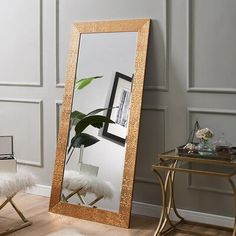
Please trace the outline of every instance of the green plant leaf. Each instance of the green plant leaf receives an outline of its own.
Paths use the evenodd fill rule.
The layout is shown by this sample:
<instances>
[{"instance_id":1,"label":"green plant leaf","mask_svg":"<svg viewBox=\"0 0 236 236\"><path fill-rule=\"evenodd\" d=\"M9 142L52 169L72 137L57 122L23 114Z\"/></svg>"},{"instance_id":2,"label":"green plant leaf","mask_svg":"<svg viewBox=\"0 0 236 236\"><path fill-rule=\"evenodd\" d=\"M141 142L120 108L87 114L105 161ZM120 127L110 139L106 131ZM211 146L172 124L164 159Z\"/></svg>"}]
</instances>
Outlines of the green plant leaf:
<instances>
[{"instance_id":1,"label":"green plant leaf","mask_svg":"<svg viewBox=\"0 0 236 236\"><path fill-rule=\"evenodd\" d=\"M88 116L93 115L106 110L110 110L114 108L118 108L120 106L115 106L117 107L102 108L97 109L88 113L86 116Z\"/></svg>"},{"instance_id":2,"label":"green plant leaf","mask_svg":"<svg viewBox=\"0 0 236 236\"><path fill-rule=\"evenodd\" d=\"M92 111L85 116L87 117L93 115L94 115L105 110L113 109L114 108L118 108L118 105L117 107L105 108L100 108L93 111ZM105 122L102 122L98 123L92 124L92 126L99 129L103 127L103 123Z\"/></svg>"},{"instance_id":3,"label":"green plant leaf","mask_svg":"<svg viewBox=\"0 0 236 236\"><path fill-rule=\"evenodd\" d=\"M92 116L87 116L78 122L76 126L75 127L75 131L77 135L78 135L86 128L90 125L96 125L100 128L101 128L100 125L102 123L114 123L114 121L113 121L107 117L106 116L96 115L90 115Z\"/></svg>"},{"instance_id":4,"label":"green plant leaf","mask_svg":"<svg viewBox=\"0 0 236 236\"><path fill-rule=\"evenodd\" d=\"M95 77L90 77L81 79L77 81L76 81L75 85L75 89L77 90L81 90L82 89L88 85L94 80L100 78L104 77L102 76L93 76Z\"/></svg>"},{"instance_id":5,"label":"green plant leaf","mask_svg":"<svg viewBox=\"0 0 236 236\"><path fill-rule=\"evenodd\" d=\"M70 154L68 158L66 162L66 164L68 163L72 155L75 148L80 148L82 144L83 145L85 146L83 147L87 147L92 145L96 143L100 140L93 136L86 133L80 133L79 135L75 135L71 140L70 146L68 150L68 154L69 152ZM70 153L70 150L73 148L72 152Z\"/></svg>"},{"instance_id":6,"label":"green plant leaf","mask_svg":"<svg viewBox=\"0 0 236 236\"><path fill-rule=\"evenodd\" d=\"M116 107L106 108L102 108L96 109L92 111L85 115L85 114L81 112L76 110L71 113L71 125L73 126L77 125L78 122L88 116L90 116L96 114L105 110L113 109L114 108L118 108L118 106ZM93 127L98 128L102 128L103 126L103 122L99 123L92 124Z\"/></svg>"},{"instance_id":7,"label":"green plant leaf","mask_svg":"<svg viewBox=\"0 0 236 236\"><path fill-rule=\"evenodd\" d=\"M71 113L71 118L76 118L81 120L82 119L86 116L85 114L76 110Z\"/></svg>"},{"instance_id":8,"label":"green plant leaf","mask_svg":"<svg viewBox=\"0 0 236 236\"><path fill-rule=\"evenodd\" d=\"M80 148L82 144L83 145L85 146L83 147L87 147L92 145L96 143L100 140L93 136L89 134L85 133L80 133L79 135L75 135L71 140L71 145L75 148Z\"/></svg>"},{"instance_id":9,"label":"green plant leaf","mask_svg":"<svg viewBox=\"0 0 236 236\"><path fill-rule=\"evenodd\" d=\"M86 116L85 114L76 110L72 112L71 115L71 125L74 126L81 120Z\"/></svg>"}]
</instances>

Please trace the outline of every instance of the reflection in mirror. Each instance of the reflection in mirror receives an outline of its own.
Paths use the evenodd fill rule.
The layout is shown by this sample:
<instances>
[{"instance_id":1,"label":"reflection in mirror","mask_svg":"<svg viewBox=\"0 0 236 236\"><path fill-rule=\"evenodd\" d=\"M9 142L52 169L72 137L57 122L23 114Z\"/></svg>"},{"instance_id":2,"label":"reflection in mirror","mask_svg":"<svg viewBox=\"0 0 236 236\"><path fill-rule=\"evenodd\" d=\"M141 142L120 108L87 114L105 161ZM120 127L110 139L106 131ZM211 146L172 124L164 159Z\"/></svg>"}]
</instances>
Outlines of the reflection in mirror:
<instances>
[{"instance_id":1,"label":"reflection in mirror","mask_svg":"<svg viewBox=\"0 0 236 236\"><path fill-rule=\"evenodd\" d=\"M118 33L105 33L81 34L74 95L73 99L71 127L69 136L68 149L63 182L62 199L63 200L72 204L78 204L89 207L96 207L118 212L119 208L126 146L119 142L119 138L124 141L127 135L127 129L129 112L131 83L131 78L134 71L137 41L137 32L120 32ZM105 122L99 121L106 117L107 110L110 113L109 119L116 123L106 123L107 132L102 134L99 123L103 126ZM75 132L86 119L90 118L89 124L81 133ZM92 78L91 75L99 75Z\"/></svg>"},{"instance_id":2,"label":"reflection in mirror","mask_svg":"<svg viewBox=\"0 0 236 236\"><path fill-rule=\"evenodd\" d=\"M69 57L66 77L65 90L59 130L57 150L49 210L53 212L109 224L125 227L129 226L135 165L142 98L144 76L150 20L130 20L74 23L72 27L72 36L69 51Z\"/></svg>"},{"instance_id":3,"label":"reflection in mirror","mask_svg":"<svg viewBox=\"0 0 236 236\"><path fill-rule=\"evenodd\" d=\"M112 109L108 109L107 116L116 122L114 123L116 124L109 123L105 123L103 131L103 135L109 137L114 140L116 140L122 143L125 143L126 139L129 120L130 104L131 90L132 86L131 86L133 78L123 74L116 72L115 78L113 86L109 104L109 108L113 108Z\"/></svg>"}]
</instances>

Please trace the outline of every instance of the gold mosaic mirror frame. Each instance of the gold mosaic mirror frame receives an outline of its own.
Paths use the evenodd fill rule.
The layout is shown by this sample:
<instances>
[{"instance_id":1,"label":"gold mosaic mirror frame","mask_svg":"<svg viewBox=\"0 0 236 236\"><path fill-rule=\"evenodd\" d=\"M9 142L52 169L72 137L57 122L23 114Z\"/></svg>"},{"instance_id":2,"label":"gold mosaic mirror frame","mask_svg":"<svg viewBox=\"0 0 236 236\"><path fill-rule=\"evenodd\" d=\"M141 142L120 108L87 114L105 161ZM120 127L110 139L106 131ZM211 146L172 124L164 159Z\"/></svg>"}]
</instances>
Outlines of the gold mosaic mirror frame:
<instances>
[{"instance_id":1,"label":"gold mosaic mirror frame","mask_svg":"<svg viewBox=\"0 0 236 236\"><path fill-rule=\"evenodd\" d=\"M142 98L147 51L150 23L150 19L136 19L134 20L126 20L106 21L88 22L74 23L72 26L72 35L69 48L68 62L65 85L63 103L58 135L58 140L53 177L49 211L53 213L56 213L102 223L128 228L130 220L132 201L133 187L135 167L138 140L140 119ZM101 209L87 207L66 203L61 201L61 194L64 170L66 152L67 148L70 117L72 107L75 79L81 34L90 33L109 33L111 32L137 32L138 34L137 46L135 62L135 68L132 92L130 114L124 168L122 185L119 212L113 212Z\"/></svg>"}]
</instances>

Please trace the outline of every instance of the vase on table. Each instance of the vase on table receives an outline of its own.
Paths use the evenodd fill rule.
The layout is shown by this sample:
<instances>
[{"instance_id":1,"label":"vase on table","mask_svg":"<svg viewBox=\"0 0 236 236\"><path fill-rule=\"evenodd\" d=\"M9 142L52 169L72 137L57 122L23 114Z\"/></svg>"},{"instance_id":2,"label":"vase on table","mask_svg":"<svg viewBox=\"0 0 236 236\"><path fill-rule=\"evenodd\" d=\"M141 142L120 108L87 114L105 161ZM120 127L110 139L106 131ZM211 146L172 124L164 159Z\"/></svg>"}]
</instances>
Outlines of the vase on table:
<instances>
[{"instance_id":1,"label":"vase on table","mask_svg":"<svg viewBox=\"0 0 236 236\"><path fill-rule=\"evenodd\" d=\"M205 156L212 155L213 151L213 146L211 142L207 139L201 139L197 147L198 153L203 156Z\"/></svg>"}]
</instances>

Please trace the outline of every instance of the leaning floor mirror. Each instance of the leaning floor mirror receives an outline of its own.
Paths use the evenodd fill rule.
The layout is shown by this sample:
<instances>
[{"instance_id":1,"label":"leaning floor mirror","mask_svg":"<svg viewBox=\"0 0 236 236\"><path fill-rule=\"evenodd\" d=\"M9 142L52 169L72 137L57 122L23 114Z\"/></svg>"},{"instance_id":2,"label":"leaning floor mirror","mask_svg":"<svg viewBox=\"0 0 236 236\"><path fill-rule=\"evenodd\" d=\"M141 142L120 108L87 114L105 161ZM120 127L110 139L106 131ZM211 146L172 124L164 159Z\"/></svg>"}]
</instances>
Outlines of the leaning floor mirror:
<instances>
[{"instance_id":1,"label":"leaning floor mirror","mask_svg":"<svg viewBox=\"0 0 236 236\"><path fill-rule=\"evenodd\" d=\"M146 19L136 19L133 20L99 21L93 22L81 22L72 24L72 34L69 49L64 95L59 127L57 148L49 210L51 212L93 221L129 228L135 166L138 138L144 78L150 21Z\"/></svg>"}]
</instances>

